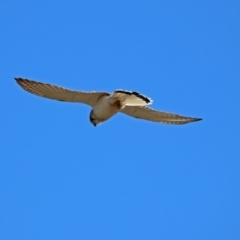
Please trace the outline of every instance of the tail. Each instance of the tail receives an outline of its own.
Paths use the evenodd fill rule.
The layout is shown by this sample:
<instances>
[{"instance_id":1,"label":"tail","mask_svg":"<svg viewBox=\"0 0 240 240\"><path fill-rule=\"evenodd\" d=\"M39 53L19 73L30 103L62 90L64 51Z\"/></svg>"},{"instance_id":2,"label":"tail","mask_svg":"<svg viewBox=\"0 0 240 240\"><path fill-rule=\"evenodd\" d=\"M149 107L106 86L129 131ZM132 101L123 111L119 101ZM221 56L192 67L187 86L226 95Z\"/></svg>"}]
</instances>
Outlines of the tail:
<instances>
[{"instance_id":1,"label":"tail","mask_svg":"<svg viewBox=\"0 0 240 240\"><path fill-rule=\"evenodd\" d=\"M149 98L137 92L133 92L122 90L116 90L111 96L112 99L116 100L120 100L121 102L127 106L144 106L152 103L152 100Z\"/></svg>"}]
</instances>

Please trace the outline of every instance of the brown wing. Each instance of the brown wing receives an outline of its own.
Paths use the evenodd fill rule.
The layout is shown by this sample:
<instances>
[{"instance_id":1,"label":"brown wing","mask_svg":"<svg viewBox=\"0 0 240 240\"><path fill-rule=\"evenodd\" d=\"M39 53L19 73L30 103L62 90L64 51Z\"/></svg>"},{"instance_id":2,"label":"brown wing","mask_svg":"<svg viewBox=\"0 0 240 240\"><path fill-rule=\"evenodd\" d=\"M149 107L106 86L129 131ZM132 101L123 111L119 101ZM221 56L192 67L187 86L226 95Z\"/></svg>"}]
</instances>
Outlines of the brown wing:
<instances>
[{"instance_id":1,"label":"brown wing","mask_svg":"<svg viewBox=\"0 0 240 240\"><path fill-rule=\"evenodd\" d=\"M20 86L25 90L33 94L43 97L56 100L70 102L78 102L86 104L93 106L102 95L109 95L108 93L104 92L89 92L75 91L71 90L61 87L49 84L34 81L21 78L15 78L15 79Z\"/></svg>"},{"instance_id":2,"label":"brown wing","mask_svg":"<svg viewBox=\"0 0 240 240\"><path fill-rule=\"evenodd\" d=\"M126 106L121 112L128 115L133 117L147 120L155 122L159 122L169 124L184 124L201 120L203 119L199 118L186 117L175 114L158 111L155 110L148 107L136 107Z\"/></svg>"}]
</instances>

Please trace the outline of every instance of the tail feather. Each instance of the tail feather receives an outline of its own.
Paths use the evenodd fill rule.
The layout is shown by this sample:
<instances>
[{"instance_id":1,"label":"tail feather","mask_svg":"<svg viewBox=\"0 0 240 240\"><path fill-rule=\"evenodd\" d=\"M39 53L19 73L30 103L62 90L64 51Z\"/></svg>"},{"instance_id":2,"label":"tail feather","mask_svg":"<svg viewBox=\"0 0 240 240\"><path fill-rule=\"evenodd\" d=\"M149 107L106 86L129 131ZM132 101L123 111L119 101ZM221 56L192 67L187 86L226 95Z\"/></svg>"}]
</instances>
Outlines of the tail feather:
<instances>
[{"instance_id":1,"label":"tail feather","mask_svg":"<svg viewBox=\"0 0 240 240\"><path fill-rule=\"evenodd\" d=\"M112 94L111 98L119 100L127 106L145 106L152 103L152 100L149 98L137 92L134 92L122 90L117 90Z\"/></svg>"}]
</instances>

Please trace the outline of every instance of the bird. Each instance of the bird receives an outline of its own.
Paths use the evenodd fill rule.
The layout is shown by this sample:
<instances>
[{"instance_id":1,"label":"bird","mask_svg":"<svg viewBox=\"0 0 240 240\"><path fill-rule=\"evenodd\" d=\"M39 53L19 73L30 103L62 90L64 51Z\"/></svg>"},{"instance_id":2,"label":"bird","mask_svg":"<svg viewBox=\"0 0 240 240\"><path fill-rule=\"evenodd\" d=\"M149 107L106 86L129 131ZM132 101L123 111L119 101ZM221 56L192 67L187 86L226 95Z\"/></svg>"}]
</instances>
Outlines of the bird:
<instances>
[{"instance_id":1,"label":"bird","mask_svg":"<svg viewBox=\"0 0 240 240\"><path fill-rule=\"evenodd\" d=\"M88 92L72 90L62 87L50 84L27 79L18 77L19 78L14 78L21 87L28 92L38 96L50 99L66 102L72 102L87 104L92 108L89 115L89 119L92 125L95 126L109 119L119 112L135 118L142 119L158 123L173 124L179 125L198 121L203 120L200 118L187 117L179 115L156 110L149 107L148 105L152 104L153 100L150 98L135 91L128 91L119 89L114 91L113 93L105 92L100 92L96 91Z\"/></svg>"}]
</instances>

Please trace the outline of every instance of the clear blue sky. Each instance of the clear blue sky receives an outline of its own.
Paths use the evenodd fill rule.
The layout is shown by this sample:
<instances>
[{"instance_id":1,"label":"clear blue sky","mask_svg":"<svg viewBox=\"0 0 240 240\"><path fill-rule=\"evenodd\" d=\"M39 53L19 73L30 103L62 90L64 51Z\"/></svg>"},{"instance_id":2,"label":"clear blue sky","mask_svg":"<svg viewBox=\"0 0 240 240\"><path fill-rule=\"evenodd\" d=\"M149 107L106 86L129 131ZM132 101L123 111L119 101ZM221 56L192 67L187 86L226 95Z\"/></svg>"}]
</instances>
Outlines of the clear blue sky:
<instances>
[{"instance_id":1,"label":"clear blue sky","mask_svg":"<svg viewBox=\"0 0 240 240\"><path fill-rule=\"evenodd\" d=\"M240 47L240 1L163 1L159 0L133 1L100 1L19 1L2 1L0 11L1 86L0 181L0 240L80 239L85 240L149 240L210 240L215 239L240 240ZM93 127L89 121L90 108L86 105L63 103L34 96L22 90L14 81L13 77L22 77L54 84L77 90L101 90L110 92L118 88L138 91L152 98L157 109L194 117L203 117L203 121L181 126L166 125L137 120L120 114L97 127Z\"/></svg>"}]
</instances>

